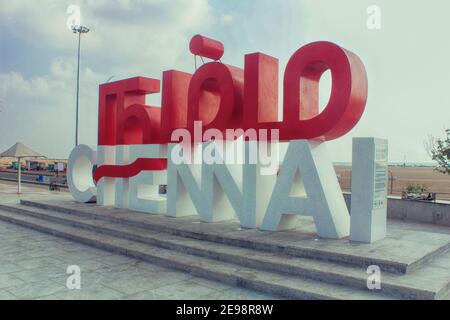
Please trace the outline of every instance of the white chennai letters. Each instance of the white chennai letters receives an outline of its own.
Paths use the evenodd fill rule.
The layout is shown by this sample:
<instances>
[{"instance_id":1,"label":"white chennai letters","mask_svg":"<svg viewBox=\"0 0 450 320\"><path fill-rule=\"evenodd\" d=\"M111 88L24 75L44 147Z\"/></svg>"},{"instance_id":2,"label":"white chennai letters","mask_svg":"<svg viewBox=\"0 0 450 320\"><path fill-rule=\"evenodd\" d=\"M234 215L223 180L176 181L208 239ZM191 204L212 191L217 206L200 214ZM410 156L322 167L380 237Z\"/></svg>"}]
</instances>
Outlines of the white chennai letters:
<instances>
[{"instance_id":1,"label":"white chennai letters","mask_svg":"<svg viewBox=\"0 0 450 320\"><path fill-rule=\"evenodd\" d=\"M68 160L67 175L67 181L69 190L76 201L86 203L96 201L97 190L94 182L92 173L93 173L94 166L97 162L97 152L88 146L84 145L78 145L71 153Z\"/></svg>"},{"instance_id":2,"label":"white chennai letters","mask_svg":"<svg viewBox=\"0 0 450 320\"><path fill-rule=\"evenodd\" d=\"M111 206L115 205L116 183L114 178L105 177L99 180L97 184L97 204L104 206ZM105 165L112 165L116 164L116 146L98 146L98 167Z\"/></svg>"},{"instance_id":3,"label":"white chennai letters","mask_svg":"<svg viewBox=\"0 0 450 320\"><path fill-rule=\"evenodd\" d=\"M358 242L371 243L384 238L386 236L387 210L388 160L388 140L372 138L353 138L352 183L351 208L351 227L350 240Z\"/></svg>"},{"instance_id":4,"label":"white chennai letters","mask_svg":"<svg viewBox=\"0 0 450 320\"><path fill-rule=\"evenodd\" d=\"M189 164L179 162L180 154L184 156L179 144L162 145L98 146L98 165L126 165L132 163L138 158L168 158L168 169L161 171L143 171L131 178L101 178L97 185L98 191L97 201L99 205L109 205L154 214L165 214L175 217L198 214L201 220L207 222L222 221L237 218L243 227L274 231L295 227L295 220L300 215L313 216L319 237L339 239L349 235L350 219L333 166L326 154L325 143L314 142L305 140L298 140L283 144L287 147L280 170L265 170L259 159L255 162L249 161L251 148L260 149L259 142L243 142L243 152L246 162L229 164L227 156L230 152L230 142L225 142L226 146L222 149L218 147L218 142L208 142L192 146L194 157ZM74 164L81 163L95 163L95 157L90 153L88 162L83 157L87 151L78 151L79 146L72 153L69 163L69 176L73 177L81 172L86 176L90 171L85 168L76 170ZM95 189L92 182L88 189L84 183L82 187L72 188L75 199L81 202L92 201ZM167 199L159 194L158 189L160 184L167 184ZM202 155L203 149L214 155L213 163ZM79 191L90 190L89 195L81 196Z\"/></svg>"},{"instance_id":5,"label":"white chennai letters","mask_svg":"<svg viewBox=\"0 0 450 320\"><path fill-rule=\"evenodd\" d=\"M159 194L159 185L163 185L167 183L167 173L165 169L164 171L142 171L137 175L129 179L129 209L142 212L157 214L162 214L166 213L166 198ZM134 145L130 146L130 163L132 163L139 158L167 158L167 146L156 144L151 145Z\"/></svg>"},{"instance_id":6,"label":"white chennai letters","mask_svg":"<svg viewBox=\"0 0 450 320\"><path fill-rule=\"evenodd\" d=\"M238 142L208 142L194 146L192 164L179 163L173 159L182 151L178 144L169 144L168 185L168 204L167 211L168 215L176 217L198 213L202 221L209 222L215 222L229 220L237 217L243 227L248 228L258 228L261 224L276 178L276 170L270 175L261 175L261 164L256 161L250 161L250 155L257 153L259 142L243 142L243 156L241 165L237 159L230 159L229 155L239 157ZM214 161L210 161L209 154L214 154ZM200 162L196 160L203 154Z\"/></svg>"},{"instance_id":7,"label":"white chennai letters","mask_svg":"<svg viewBox=\"0 0 450 320\"><path fill-rule=\"evenodd\" d=\"M287 229L295 227L295 221L298 215L313 216L317 231L320 237L338 239L349 236L350 222L350 217L332 164L328 159L324 143L301 140L294 140L289 143L280 171L261 229L274 231Z\"/></svg>"},{"instance_id":8,"label":"white chennai letters","mask_svg":"<svg viewBox=\"0 0 450 320\"><path fill-rule=\"evenodd\" d=\"M115 183L114 206L117 208L121 208L125 209L129 208L129 178L116 178L114 182ZM130 158L130 145L117 145L115 151L115 164L120 166L127 165L131 163Z\"/></svg>"}]
</instances>

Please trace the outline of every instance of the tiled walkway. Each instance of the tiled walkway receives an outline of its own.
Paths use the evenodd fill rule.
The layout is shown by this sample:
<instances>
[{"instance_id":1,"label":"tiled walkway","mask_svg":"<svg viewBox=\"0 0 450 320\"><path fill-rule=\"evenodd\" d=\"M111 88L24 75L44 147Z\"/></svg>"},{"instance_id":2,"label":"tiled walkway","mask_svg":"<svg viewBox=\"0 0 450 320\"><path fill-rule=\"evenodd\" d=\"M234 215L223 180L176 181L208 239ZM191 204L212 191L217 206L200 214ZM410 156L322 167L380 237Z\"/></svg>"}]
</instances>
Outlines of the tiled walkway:
<instances>
[{"instance_id":1,"label":"tiled walkway","mask_svg":"<svg viewBox=\"0 0 450 320\"><path fill-rule=\"evenodd\" d=\"M3 222L0 222L0 299L164 299L192 299L196 300L213 299L274 299L275 297L198 278L186 273L172 270L96 249L56 237ZM81 273L81 289L68 290L66 283L69 275L66 268L71 265L79 266ZM14 193L14 184L0 182L0 202L14 202L18 199ZM31 194L40 197L59 197L42 188L35 188L27 186L24 190L28 198ZM67 195L61 194L62 198Z\"/></svg>"},{"instance_id":2,"label":"tiled walkway","mask_svg":"<svg viewBox=\"0 0 450 320\"><path fill-rule=\"evenodd\" d=\"M0 226L0 299L212 299L216 298L225 299L269 299L273 297L250 291L229 286L195 277L185 273L171 270L92 248L62 239L2 222ZM69 276L66 272L69 265L76 265L80 267L81 273L81 290L69 290L66 286L66 281Z\"/></svg>"}]
</instances>

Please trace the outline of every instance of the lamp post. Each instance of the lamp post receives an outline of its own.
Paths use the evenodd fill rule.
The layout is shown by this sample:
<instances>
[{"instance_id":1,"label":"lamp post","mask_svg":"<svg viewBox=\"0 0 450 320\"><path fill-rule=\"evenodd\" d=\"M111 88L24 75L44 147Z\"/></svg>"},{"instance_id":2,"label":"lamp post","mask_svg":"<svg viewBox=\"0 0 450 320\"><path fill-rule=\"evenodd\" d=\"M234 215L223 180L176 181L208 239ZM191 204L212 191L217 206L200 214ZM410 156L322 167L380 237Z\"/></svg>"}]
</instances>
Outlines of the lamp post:
<instances>
[{"instance_id":1,"label":"lamp post","mask_svg":"<svg viewBox=\"0 0 450 320\"><path fill-rule=\"evenodd\" d=\"M78 49L77 70L77 74L76 95L76 119L75 140L75 146L79 145L78 144L78 125L79 95L79 81L80 61L80 55L81 35L83 33L87 33L89 32L89 28L79 25L81 26L73 26L72 29L73 33L78 33Z\"/></svg>"}]
</instances>

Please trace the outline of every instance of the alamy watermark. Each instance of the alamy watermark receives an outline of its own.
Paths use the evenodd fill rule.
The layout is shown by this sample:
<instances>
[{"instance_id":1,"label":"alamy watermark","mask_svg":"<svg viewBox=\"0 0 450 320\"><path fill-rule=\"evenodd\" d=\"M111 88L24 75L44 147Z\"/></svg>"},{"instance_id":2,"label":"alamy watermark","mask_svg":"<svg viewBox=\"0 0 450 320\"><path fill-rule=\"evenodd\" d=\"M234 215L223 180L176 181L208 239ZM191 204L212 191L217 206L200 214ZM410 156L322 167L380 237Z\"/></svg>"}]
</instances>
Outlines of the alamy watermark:
<instances>
[{"instance_id":1,"label":"alamy watermark","mask_svg":"<svg viewBox=\"0 0 450 320\"><path fill-rule=\"evenodd\" d=\"M367 288L370 290L381 290L381 270L379 266L377 265L372 265L367 268L366 273L370 275L368 276L367 281Z\"/></svg>"},{"instance_id":2,"label":"alamy watermark","mask_svg":"<svg viewBox=\"0 0 450 320\"><path fill-rule=\"evenodd\" d=\"M79 6L75 5L69 5L66 10L66 12L69 16L66 21L66 25L68 29L72 31L74 27L75 28L81 26L81 10Z\"/></svg>"},{"instance_id":3,"label":"alamy watermark","mask_svg":"<svg viewBox=\"0 0 450 320\"><path fill-rule=\"evenodd\" d=\"M171 140L180 142L174 146L171 151L171 160L175 165L188 164L227 164L225 165L244 164L259 165L261 175L272 175L277 173L279 166L280 150L278 129L249 129L245 130L241 129L226 129L224 133L220 130L213 128L206 129L203 133L202 121L195 121L194 126L193 135L188 129L177 129L172 132ZM209 141L202 144L199 143L202 141Z\"/></svg>"},{"instance_id":4,"label":"alamy watermark","mask_svg":"<svg viewBox=\"0 0 450 320\"><path fill-rule=\"evenodd\" d=\"M366 25L369 30L380 30L381 28L381 10L380 6L376 5L370 5L367 9L366 11L367 15Z\"/></svg>"},{"instance_id":5,"label":"alamy watermark","mask_svg":"<svg viewBox=\"0 0 450 320\"><path fill-rule=\"evenodd\" d=\"M69 265L66 270L66 273L69 274L69 275L66 281L66 287L70 290L80 290L81 288L81 268L77 265Z\"/></svg>"}]
</instances>

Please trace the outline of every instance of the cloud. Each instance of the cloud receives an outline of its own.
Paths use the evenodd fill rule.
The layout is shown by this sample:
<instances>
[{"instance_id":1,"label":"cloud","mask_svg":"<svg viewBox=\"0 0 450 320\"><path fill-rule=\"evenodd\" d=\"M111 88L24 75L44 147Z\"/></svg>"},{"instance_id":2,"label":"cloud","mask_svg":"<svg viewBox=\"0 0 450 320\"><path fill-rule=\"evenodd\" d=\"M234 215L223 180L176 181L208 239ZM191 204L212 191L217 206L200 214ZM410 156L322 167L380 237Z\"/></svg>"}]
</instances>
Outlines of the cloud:
<instances>
[{"instance_id":1,"label":"cloud","mask_svg":"<svg viewBox=\"0 0 450 320\"><path fill-rule=\"evenodd\" d=\"M285 65L293 52L309 42L323 40L332 41L358 54L365 63L369 78L369 98L365 114L357 126L347 136L329 144L334 160L347 161L351 159L351 137L356 136L378 136L390 139L390 160L403 161L404 154L413 161L430 161L422 145L428 134L440 135L444 126L448 126L448 109L450 98L446 93L450 78L448 58L450 51L450 43L444 41L449 24L446 16L450 5L447 0L436 0L432 7L404 0L393 1L381 0L377 2L381 9L382 28L378 32L366 28L367 7L373 3L369 0L347 0L343 6L342 1L320 0L258 0L236 1L206 0L34 0L3 1L0 10L0 106L0 149L4 149L19 139L28 144L36 144L38 151L66 158L73 144L77 37L66 28L67 7L73 4L81 7L82 22L92 30L82 38L80 104L81 142L96 144L98 85L113 76L113 81L139 75L160 79L162 70L173 69L193 72L193 60L188 50L189 39L193 34L202 33L225 43L223 62L242 67L244 54L260 51L280 59L280 94ZM329 79L322 84L321 101L325 101L330 86ZM152 105L160 104L157 96L151 96Z\"/></svg>"},{"instance_id":2,"label":"cloud","mask_svg":"<svg viewBox=\"0 0 450 320\"><path fill-rule=\"evenodd\" d=\"M80 129L80 142L96 144L97 131L98 85L113 76L115 80L139 75L160 78L162 70L174 68L192 68L190 58L187 64L188 44L190 36L200 30L208 27L212 21L210 4L207 0L174 0L170 1L140 0L129 1L119 0L53 1L49 0L31 1L16 0L4 3L0 9L0 60L2 64L0 68L0 107L2 111L0 121L0 148L4 149L19 140L34 146L41 152L53 157L67 157L73 145L74 136L75 106L76 55L77 37L67 29L66 23L69 16L66 11L68 6L73 4L81 7L82 21L92 30L81 39ZM38 60L34 54L39 54Z\"/></svg>"},{"instance_id":3,"label":"cloud","mask_svg":"<svg viewBox=\"0 0 450 320\"><path fill-rule=\"evenodd\" d=\"M228 26L232 25L235 20L233 15L231 14L225 14L220 17L220 23L223 25Z\"/></svg>"},{"instance_id":4,"label":"cloud","mask_svg":"<svg viewBox=\"0 0 450 320\"><path fill-rule=\"evenodd\" d=\"M44 76L38 76L27 79L17 72L12 72L0 74L0 107L2 111L0 121L0 129L1 143L3 149L18 141L28 144L49 157L65 158L73 147L75 118L75 107L74 66L61 60L57 60L52 63L50 73ZM97 91L99 80L105 76L86 68L80 73L83 80L81 88L84 93L81 97L82 104L80 112L80 122L84 128L96 128L96 112L86 112L96 110ZM95 143L95 133L91 130L82 130L80 137L84 137L84 141L91 144Z\"/></svg>"}]
</instances>

